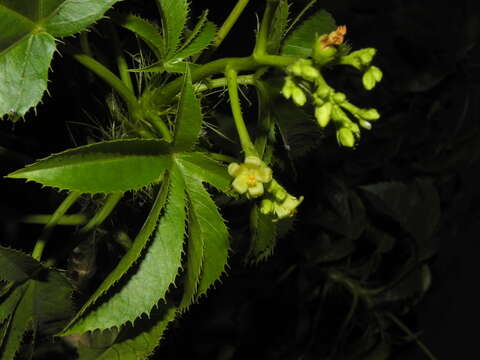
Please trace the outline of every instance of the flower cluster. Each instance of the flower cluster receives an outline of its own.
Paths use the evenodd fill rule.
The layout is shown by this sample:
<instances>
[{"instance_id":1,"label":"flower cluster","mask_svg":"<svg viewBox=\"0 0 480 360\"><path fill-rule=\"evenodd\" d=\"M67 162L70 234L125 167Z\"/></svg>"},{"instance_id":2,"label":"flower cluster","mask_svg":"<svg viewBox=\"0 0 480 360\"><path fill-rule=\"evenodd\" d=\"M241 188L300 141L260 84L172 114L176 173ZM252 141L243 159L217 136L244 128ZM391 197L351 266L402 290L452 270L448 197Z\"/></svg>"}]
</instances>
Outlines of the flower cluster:
<instances>
[{"instance_id":1,"label":"flower cluster","mask_svg":"<svg viewBox=\"0 0 480 360\"><path fill-rule=\"evenodd\" d=\"M384 76L379 68L371 65L377 49L369 48L362 49L346 54L341 55L336 46L343 44L347 30L346 26L340 26L334 31L328 34L321 35L316 41L312 50L312 59L300 59L285 69L286 73L285 82L281 92L285 98L290 99L298 106L305 106L311 94L315 117L320 127L325 128L332 122L335 126L338 144L347 147L353 147L360 136L361 128L368 130L372 128L371 122L379 119L380 115L376 109L361 109L350 103L344 93L336 91L327 84L321 72L322 67L327 64L335 64L351 66L363 72L362 82L365 89L370 91ZM350 119L346 112L350 113L356 120L356 123Z\"/></svg>"},{"instance_id":2,"label":"flower cluster","mask_svg":"<svg viewBox=\"0 0 480 360\"><path fill-rule=\"evenodd\" d=\"M302 201L303 197L297 198L289 194L277 181L272 178L272 170L262 162L262 160L256 156L247 156L242 164L232 163L228 166L228 172L234 179L231 185L235 191L241 194L245 194L249 199L253 198L257 198L265 195L261 203L260 211L264 214L272 215L275 220L293 216L298 206Z\"/></svg>"}]
</instances>

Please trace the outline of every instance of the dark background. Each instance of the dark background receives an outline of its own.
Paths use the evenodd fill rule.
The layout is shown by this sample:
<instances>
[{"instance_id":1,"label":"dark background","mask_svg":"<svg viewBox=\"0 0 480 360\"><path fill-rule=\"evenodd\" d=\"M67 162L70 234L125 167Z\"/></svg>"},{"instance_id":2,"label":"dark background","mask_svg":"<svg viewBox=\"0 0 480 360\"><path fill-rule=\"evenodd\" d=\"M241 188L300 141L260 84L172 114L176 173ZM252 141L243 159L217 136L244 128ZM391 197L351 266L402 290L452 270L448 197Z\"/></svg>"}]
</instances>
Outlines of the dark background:
<instances>
[{"instance_id":1,"label":"dark background","mask_svg":"<svg viewBox=\"0 0 480 360\"><path fill-rule=\"evenodd\" d=\"M366 97L368 103L377 106L384 117L384 123L363 138L357 150L348 152L338 149L327 139L323 145L298 157L298 171L303 174L289 185L307 198L300 212L296 230L280 240L274 256L265 263L251 267L242 265L241 253L233 255L229 273L209 296L183 316L168 332L157 358L226 359L262 358L275 359L325 359L313 350L304 352L305 336L312 336L307 320L313 316L308 307L300 300L304 289L311 285L312 268L304 269L304 248L297 244L315 238L324 228L304 225L316 210L316 203L322 201L322 191L317 189L328 176L340 177L347 187L389 181L409 182L418 177L430 177L438 190L441 202L441 219L434 234L435 254L426 261L431 265L432 287L404 320L439 359L472 359L478 357L477 326L479 320L478 263L478 234L480 230L480 161L479 90L480 82L479 11L475 1L356 1L322 0L315 8L323 8L331 12L338 24L348 24L347 39L354 49L369 46L379 49L375 63L384 71L384 80L377 89ZM88 136L82 124L90 122L89 114L100 120L107 113L103 99L108 90L92 78L66 55L56 55L48 96L26 120L14 124L0 123L0 145L10 150L1 152L3 175L31 161L85 142ZM3 244L30 250L39 228L21 228L15 219L29 213L49 213L62 197L37 185L1 180L2 201L0 205ZM247 56L252 47L256 25L255 13L261 14L263 1L252 1L239 21L238 31L233 30L217 53L222 56ZM197 17L204 8L210 8L210 19L220 24L235 1L193 1L191 17ZM422 359L426 358L413 342L395 348L397 359ZM128 1L118 6L149 17L154 9L146 1ZM339 293L337 300L329 304L332 314L343 313L346 294ZM334 315L314 330L321 334L333 332L336 319ZM233 228L235 238L241 239L246 229ZM307 2L295 1L291 10L298 11ZM293 269L284 282L275 283L293 265ZM68 236L68 230L59 230L56 239ZM314 176L311 169L319 169Z\"/></svg>"}]
</instances>

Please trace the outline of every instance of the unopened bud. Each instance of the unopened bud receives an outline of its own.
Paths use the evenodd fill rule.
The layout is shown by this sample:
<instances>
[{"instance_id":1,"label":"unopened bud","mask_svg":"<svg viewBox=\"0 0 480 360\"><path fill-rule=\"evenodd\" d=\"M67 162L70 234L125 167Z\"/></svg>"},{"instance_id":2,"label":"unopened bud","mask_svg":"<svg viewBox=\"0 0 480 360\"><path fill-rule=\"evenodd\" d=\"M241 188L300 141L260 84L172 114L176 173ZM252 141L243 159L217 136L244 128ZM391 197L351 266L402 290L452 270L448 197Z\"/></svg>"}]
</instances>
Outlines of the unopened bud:
<instances>
[{"instance_id":1,"label":"unopened bud","mask_svg":"<svg viewBox=\"0 0 480 360\"><path fill-rule=\"evenodd\" d=\"M292 94L292 98L295 104L299 106L303 106L306 102L307 99L305 94L302 90L302 89L297 86L293 89Z\"/></svg>"},{"instance_id":2,"label":"unopened bud","mask_svg":"<svg viewBox=\"0 0 480 360\"><path fill-rule=\"evenodd\" d=\"M315 108L315 117L319 125L319 126L323 128L327 126L330 121L333 106L332 103L328 102L323 105Z\"/></svg>"},{"instance_id":3,"label":"unopened bud","mask_svg":"<svg viewBox=\"0 0 480 360\"><path fill-rule=\"evenodd\" d=\"M336 131L337 139L338 143L343 146L352 148L355 144L355 138L351 130L347 128L344 127Z\"/></svg>"},{"instance_id":4,"label":"unopened bud","mask_svg":"<svg viewBox=\"0 0 480 360\"><path fill-rule=\"evenodd\" d=\"M365 120L360 119L359 122L360 126L365 129L367 130L371 130L372 128L372 127L371 123Z\"/></svg>"},{"instance_id":5,"label":"unopened bud","mask_svg":"<svg viewBox=\"0 0 480 360\"><path fill-rule=\"evenodd\" d=\"M333 95L333 99L336 103L340 104L346 101L346 95L344 93L338 92Z\"/></svg>"}]
</instances>

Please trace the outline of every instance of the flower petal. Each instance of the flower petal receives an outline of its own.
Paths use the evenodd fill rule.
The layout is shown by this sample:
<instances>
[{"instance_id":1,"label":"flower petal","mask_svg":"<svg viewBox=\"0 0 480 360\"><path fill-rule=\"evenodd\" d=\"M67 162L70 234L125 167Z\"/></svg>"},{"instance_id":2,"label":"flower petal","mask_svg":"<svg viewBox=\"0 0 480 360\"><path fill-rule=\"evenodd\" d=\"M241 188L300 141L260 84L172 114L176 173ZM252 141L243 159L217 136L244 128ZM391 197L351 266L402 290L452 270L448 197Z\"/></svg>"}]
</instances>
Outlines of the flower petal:
<instances>
[{"instance_id":1,"label":"flower petal","mask_svg":"<svg viewBox=\"0 0 480 360\"><path fill-rule=\"evenodd\" d=\"M241 175L239 176L237 176L232 183L233 188L239 193L242 194L246 192L248 188L247 179L245 176Z\"/></svg>"}]
</instances>

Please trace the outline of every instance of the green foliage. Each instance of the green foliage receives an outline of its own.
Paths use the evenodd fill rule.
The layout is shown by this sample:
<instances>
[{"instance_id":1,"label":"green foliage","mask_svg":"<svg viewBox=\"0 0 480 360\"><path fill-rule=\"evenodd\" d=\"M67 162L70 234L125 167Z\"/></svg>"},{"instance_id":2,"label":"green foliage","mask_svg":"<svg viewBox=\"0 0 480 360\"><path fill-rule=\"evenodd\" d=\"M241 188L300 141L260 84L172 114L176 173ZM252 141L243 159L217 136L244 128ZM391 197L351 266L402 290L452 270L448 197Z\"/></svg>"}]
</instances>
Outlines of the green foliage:
<instances>
[{"instance_id":1,"label":"green foliage","mask_svg":"<svg viewBox=\"0 0 480 360\"><path fill-rule=\"evenodd\" d=\"M101 142L72 149L51 156L8 175L12 178L21 178L37 182L43 185L55 187L61 190L75 190L84 193L106 193L123 192L129 190L136 190L161 180L163 173L170 166L169 147L167 143L157 140L128 139Z\"/></svg>"},{"instance_id":2,"label":"green foliage","mask_svg":"<svg viewBox=\"0 0 480 360\"><path fill-rule=\"evenodd\" d=\"M54 37L63 37L75 34L90 25L99 20L108 9L119 0L90 0L86 1L72 0L0 0L0 69L0 119L7 115L14 120L24 116L28 110L38 104L47 88L48 71L56 46Z\"/></svg>"},{"instance_id":3,"label":"green foliage","mask_svg":"<svg viewBox=\"0 0 480 360\"><path fill-rule=\"evenodd\" d=\"M26 254L6 248L0 247L2 269L7 257L10 264L15 264L15 269L10 265L10 271L3 275L15 283L10 291L4 295L0 304L0 323L6 327L2 329L0 356L5 359L13 359L20 348L24 335L28 332L32 332L34 339L38 330L44 335L52 335L62 327L73 312L73 308L71 300L73 288L70 282L61 272L47 268Z\"/></svg>"},{"instance_id":4,"label":"green foliage","mask_svg":"<svg viewBox=\"0 0 480 360\"><path fill-rule=\"evenodd\" d=\"M171 58L176 51L181 40L181 37L186 23L188 12L188 4L187 0L156 0L158 6L162 16L163 31L166 42L165 47L165 53L167 54L167 58Z\"/></svg>"},{"instance_id":5,"label":"green foliage","mask_svg":"<svg viewBox=\"0 0 480 360\"><path fill-rule=\"evenodd\" d=\"M336 29L336 23L332 16L326 10L321 10L313 15L303 22L287 36L283 44L282 51L283 55L293 56L308 57L312 54L312 48L317 37L323 34L327 34Z\"/></svg>"},{"instance_id":6,"label":"green foliage","mask_svg":"<svg viewBox=\"0 0 480 360\"><path fill-rule=\"evenodd\" d=\"M277 235L276 223L272 221L270 216L262 214L258 206L254 206L251 211L250 218L251 244L247 256L249 262L256 263L262 261L271 256L275 248Z\"/></svg>"},{"instance_id":7,"label":"green foliage","mask_svg":"<svg viewBox=\"0 0 480 360\"><path fill-rule=\"evenodd\" d=\"M413 339L412 333L393 314L407 314L430 288L431 272L427 262L435 253L434 237L440 225L443 190L431 172L451 171L453 160L443 167L434 155L426 161L419 156L409 157L407 143L414 140L403 128L405 123L389 115L398 104L377 99L388 115L374 132L370 123L381 118L378 110L359 108L333 86L352 92L351 98L363 102L363 96L382 96L382 87L373 89L383 72L371 63L378 50L369 47L349 53L344 26L318 42L319 36L337 29L332 15L321 9L302 22L303 16L314 4L311 0L297 18L289 0L265 1L265 8L251 56L226 58L217 56L247 2L241 0L220 28L186 0L151 0L160 10L156 18L149 18L150 7L127 1L95 30L94 36L63 39L60 47L93 73L65 81L64 88L82 90L81 106L93 114L86 127L71 132L75 142L89 142L92 134L97 142L58 152L13 172L8 162L5 176L72 193L52 215L14 215L6 201L6 221L17 227L44 219L45 226L33 247L32 257L12 248L0 247L0 357L4 359L42 357L33 346L47 344L54 333L75 346L80 360L146 359L154 354L170 323L217 287L231 264L233 277L241 275L241 287L235 280L226 284L233 296L225 301L220 291L211 308L216 310L206 318L192 333L223 333L217 355L209 343L206 358L249 358L248 345L261 339L262 349L255 348L253 355L260 358L379 359L389 358L402 340L390 327L398 327ZM29 108L37 105L47 87L49 67L59 39L78 33L97 21L119 0L0 0L0 116L23 117ZM66 215L89 220L83 228L57 233L55 226L70 224L63 217L78 198L77 214ZM364 88L374 91L366 95L350 83L350 73L336 70L348 65L363 73ZM5 147L2 129L0 156L8 160L28 158ZM25 250L33 244L27 236L20 244L8 230L6 240ZM448 152L455 142L449 140L429 150L433 154ZM61 113L68 129L85 115ZM43 124L45 133L39 144L46 144L58 132ZM96 112L106 97L112 120ZM252 92L242 87L255 87L258 101L246 107ZM78 310L72 307L73 284L78 286ZM268 313L269 329L258 326L258 319ZM467 146L459 154L453 150L451 159L466 158ZM238 328L225 331L227 319L233 319ZM58 268L67 264L72 283ZM406 177L396 168L412 164ZM273 317L278 317L285 326L271 327ZM236 266L245 263L259 266L246 268L239 273ZM192 347L177 346L179 357ZM430 115L415 123L415 129L430 119ZM109 86L96 86L96 75ZM360 128L371 133L360 140ZM426 130L423 136L429 140L434 132ZM290 330L270 343L276 333ZM476 132L466 139L473 144ZM350 149L338 149L337 141ZM38 145L23 149L27 154ZM423 143L411 148L424 150Z\"/></svg>"},{"instance_id":8,"label":"green foliage","mask_svg":"<svg viewBox=\"0 0 480 360\"><path fill-rule=\"evenodd\" d=\"M156 26L147 20L135 15L131 14L115 14L113 19L116 23L129 30L133 32L146 43L159 60L165 58L165 46L163 37Z\"/></svg>"}]
</instances>

